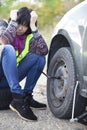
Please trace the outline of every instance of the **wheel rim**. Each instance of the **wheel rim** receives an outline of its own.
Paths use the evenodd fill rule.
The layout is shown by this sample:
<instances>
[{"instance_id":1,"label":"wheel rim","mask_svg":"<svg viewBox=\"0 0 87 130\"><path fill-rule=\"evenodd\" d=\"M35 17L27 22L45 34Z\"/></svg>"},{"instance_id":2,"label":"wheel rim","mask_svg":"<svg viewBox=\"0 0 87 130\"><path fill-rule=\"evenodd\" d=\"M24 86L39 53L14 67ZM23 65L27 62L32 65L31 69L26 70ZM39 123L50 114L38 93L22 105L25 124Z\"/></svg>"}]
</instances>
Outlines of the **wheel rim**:
<instances>
[{"instance_id":1,"label":"wheel rim","mask_svg":"<svg viewBox=\"0 0 87 130\"><path fill-rule=\"evenodd\" d=\"M68 81L69 75L67 67L64 61L59 61L61 62L56 62L56 63L52 71L52 75L56 77L60 77L60 79L52 79L51 96L52 99L51 99L54 106L57 107L61 106L63 103L65 99L68 87Z\"/></svg>"}]
</instances>

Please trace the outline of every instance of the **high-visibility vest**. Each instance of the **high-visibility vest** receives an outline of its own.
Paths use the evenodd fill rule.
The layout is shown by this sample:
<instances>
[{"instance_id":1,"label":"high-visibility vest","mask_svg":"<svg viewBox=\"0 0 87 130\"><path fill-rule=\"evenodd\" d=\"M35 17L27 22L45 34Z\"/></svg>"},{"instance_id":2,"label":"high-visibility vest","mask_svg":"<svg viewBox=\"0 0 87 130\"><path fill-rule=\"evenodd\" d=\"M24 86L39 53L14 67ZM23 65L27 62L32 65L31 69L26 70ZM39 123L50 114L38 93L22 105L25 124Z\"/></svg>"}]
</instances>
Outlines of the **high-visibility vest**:
<instances>
[{"instance_id":1,"label":"high-visibility vest","mask_svg":"<svg viewBox=\"0 0 87 130\"><path fill-rule=\"evenodd\" d=\"M32 39L33 35L34 34L29 34L26 39L25 43L25 47L24 48L20 55L18 54L18 50L16 50L16 54L17 60L16 58L17 62L17 66L21 60L29 53L29 48L30 40Z\"/></svg>"}]
</instances>

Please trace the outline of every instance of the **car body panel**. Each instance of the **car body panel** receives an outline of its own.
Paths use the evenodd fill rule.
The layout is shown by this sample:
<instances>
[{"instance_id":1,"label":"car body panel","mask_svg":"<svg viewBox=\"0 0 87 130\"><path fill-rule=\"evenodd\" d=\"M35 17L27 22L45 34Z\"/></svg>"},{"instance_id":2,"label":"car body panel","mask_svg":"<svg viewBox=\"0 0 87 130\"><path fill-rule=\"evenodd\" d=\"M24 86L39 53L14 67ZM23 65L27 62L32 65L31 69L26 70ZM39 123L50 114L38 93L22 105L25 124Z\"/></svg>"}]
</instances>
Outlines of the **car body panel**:
<instances>
[{"instance_id":1,"label":"car body panel","mask_svg":"<svg viewBox=\"0 0 87 130\"><path fill-rule=\"evenodd\" d=\"M64 36L67 40L69 44L69 45L71 48L74 58L77 70L78 76L79 77L78 80L83 81L84 78L84 76L86 81L87 73L87 1L83 1L85 2L82 2L76 6L66 13L60 21L59 21L54 30L54 33L53 33L51 42L49 55L48 58L48 62L50 62L51 58L51 56L50 56L53 50L52 49L55 43L55 39L59 40L56 38L60 35ZM60 47L59 48L57 44L58 50ZM54 55L56 51L55 51L53 55ZM82 83L83 85L83 82Z\"/></svg>"}]
</instances>

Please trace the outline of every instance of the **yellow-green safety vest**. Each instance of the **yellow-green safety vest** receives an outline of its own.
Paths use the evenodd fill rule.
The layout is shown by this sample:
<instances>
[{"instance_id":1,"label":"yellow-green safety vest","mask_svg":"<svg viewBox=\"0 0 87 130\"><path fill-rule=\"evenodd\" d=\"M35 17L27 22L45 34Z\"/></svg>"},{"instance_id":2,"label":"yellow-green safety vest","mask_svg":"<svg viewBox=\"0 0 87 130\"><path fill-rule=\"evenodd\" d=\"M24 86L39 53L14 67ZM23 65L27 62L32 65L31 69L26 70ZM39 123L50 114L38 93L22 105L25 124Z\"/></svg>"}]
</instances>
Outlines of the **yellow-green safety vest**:
<instances>
[{"instance_id":1,"label":"yellow-green safety vest","mask_svg":"<svg viewBox=\"0 0 87 130\"><path fill-rule=\"evenodd\" d=\"M29 34L26 39L25 43L25 47L24 48L20 55L18 54L18 50L16 50L16 54L17 60L16 58L17 62L17 66L21 60L29 53L29 48L30 40L32 39L33 35L34 34Z\"/></svg>"}]
</instances>

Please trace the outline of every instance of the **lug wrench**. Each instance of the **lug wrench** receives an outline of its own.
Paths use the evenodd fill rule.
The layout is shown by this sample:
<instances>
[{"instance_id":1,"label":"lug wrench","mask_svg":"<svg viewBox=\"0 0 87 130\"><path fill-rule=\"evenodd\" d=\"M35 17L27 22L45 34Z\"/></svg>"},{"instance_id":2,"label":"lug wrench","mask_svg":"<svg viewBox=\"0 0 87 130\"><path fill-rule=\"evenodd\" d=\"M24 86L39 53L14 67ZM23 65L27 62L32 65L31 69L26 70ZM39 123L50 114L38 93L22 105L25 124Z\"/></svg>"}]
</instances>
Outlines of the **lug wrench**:
<instances>
[{"instance_id":1,"label":"lug wrench","mask_svg":"<svg viewBox=\"0 0 87 130\"><path fill-rule=\"evenodd\" d=\"M50 79L51 78L60 80L62 78L60 77L50 76L43 72L42 72L46 77Z\"/></svg>"}]
</instances>

